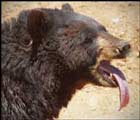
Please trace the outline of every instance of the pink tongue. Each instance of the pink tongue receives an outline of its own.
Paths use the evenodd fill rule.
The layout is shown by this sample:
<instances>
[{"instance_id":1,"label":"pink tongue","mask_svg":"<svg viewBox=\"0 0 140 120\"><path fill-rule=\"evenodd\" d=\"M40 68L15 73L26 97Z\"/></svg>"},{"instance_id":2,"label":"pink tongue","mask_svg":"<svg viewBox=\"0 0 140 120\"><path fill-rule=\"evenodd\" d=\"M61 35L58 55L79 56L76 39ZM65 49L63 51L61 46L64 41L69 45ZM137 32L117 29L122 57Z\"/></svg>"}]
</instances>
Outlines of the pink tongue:
<instances>
[{"instance_id":1,"label":"pink tongue","mask_svg":"<svg viewBox=\"0 0 140 120\"><path fill-rule=\"evenodd\" d=\"M119 110L120 110L128 104L129 100L129 94L127 86L127 82L125 80L121 80L123 79L117 74L113 73L113 75L115 78L115 79L119 86L120 94L120 106Z\"/></svg>"},{"instance_id":2,"label":"pink tongue","mask_svg":"<svg viewBox=\"0 0 140 120\"><path fill-rule=\"evenodd\" d=\"M115 79L111 79L111 80L115 80L117 83L119 87L120 95L120 106L119 110L120 110L128 104L129 100L129 92L128 91L126 79L123 73L117 68L111 65L110 64L108 61L103 61L105 60L101 61L99 67L98 66L99 72L101 70L102 72L102 70L107 72L108 73L112 74L114 78Z\"/></svg>"}]
</instances>

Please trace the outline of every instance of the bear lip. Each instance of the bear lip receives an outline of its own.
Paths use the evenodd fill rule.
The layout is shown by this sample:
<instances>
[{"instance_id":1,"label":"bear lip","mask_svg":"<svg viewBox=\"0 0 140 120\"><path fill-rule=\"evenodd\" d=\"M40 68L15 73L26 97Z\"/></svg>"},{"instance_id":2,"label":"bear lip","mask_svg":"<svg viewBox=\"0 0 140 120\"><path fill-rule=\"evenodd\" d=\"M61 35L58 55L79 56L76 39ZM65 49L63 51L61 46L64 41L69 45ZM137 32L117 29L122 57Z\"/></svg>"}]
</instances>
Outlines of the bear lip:
<instances>
[{"instance_id":1,"label":"bear lip","mask_svg":"<svg viewBox=\"0 0 140 120\"><path fill-rule=\"evenodd\" d=\"M97 72L104 78L102 79L109 81L116 86L120 87L119 88L120 94L120 108L117 110L120 110L124 107L129 103L129 93L126 80L124 74L117 68L111 65L110 65L109 61L103 60L101 61L100 62L100 63L97 68Z\"/></svg>"}]
</instances>

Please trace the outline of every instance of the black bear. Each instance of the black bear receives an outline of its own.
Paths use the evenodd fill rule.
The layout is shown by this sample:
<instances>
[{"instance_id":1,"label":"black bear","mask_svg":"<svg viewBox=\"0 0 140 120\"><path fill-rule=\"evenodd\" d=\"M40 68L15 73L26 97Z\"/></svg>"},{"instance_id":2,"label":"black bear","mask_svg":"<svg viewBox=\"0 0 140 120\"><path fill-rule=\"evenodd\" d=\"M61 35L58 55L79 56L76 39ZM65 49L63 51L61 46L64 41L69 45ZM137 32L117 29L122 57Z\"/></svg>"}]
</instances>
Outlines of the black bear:
<instances>
[{"instance_id":1,"label":"black bear","mask_svg":"<svg viewBox=\"0 0 140 120\"><path fill-rule=\"evenodd\" d=\"M120 86L120 91L123 93L121 103L121 107L123 107L127 104L129 99L127 87L122 81L126 81L123 75L119 70L112 66L110 64L111 59L120 58L126 56L130 48L130 44L113 36L107 31L105 27L93 19L89 17L79 14L74 11L69 4L64 4L61 9L47 9L41 8L30 10L26 10L21 12L17 18L12 18L11 21L2 23L2 30L1 28L2 36L2 52L1 56L2 60L2 83L1 87L2 113L2 120L51 120L57 117L61 108L64 106L67 106L68 102L71 98L74 91L74 84L82 78L88 79L91 83L95 83L101 85L116 86ZM90 66L95 66L95 75L93 76L90 71ZM99 41L102 37L107 44L103 48L104 43ZM100 75L103 78L102 81L95 77Z\"/></svg>"}]
</instances>

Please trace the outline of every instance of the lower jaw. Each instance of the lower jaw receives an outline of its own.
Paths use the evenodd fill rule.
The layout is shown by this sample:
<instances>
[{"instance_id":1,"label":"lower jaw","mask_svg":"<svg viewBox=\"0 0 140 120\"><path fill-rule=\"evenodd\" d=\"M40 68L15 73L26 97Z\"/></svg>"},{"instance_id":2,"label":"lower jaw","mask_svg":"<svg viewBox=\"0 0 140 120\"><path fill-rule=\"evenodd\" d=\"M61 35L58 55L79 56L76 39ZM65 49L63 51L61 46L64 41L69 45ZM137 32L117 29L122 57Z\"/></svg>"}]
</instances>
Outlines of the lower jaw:
<instances>
[{"instance_id":1,"label":"lower jaw","mask_svg":"<svg viewBox=\"0 0 140 120\"><path fill-rule=\"evenodd\" d=\"M91 69L93 70L89 70L91 71L91 75L93 75L95 79L94 78L95 82L94 80L95 84L96 84L100 86L109 87L116 87L118 86L114 83L108 80L104 80L102 76L95 70Z\"/></svg>"}]
</instances>

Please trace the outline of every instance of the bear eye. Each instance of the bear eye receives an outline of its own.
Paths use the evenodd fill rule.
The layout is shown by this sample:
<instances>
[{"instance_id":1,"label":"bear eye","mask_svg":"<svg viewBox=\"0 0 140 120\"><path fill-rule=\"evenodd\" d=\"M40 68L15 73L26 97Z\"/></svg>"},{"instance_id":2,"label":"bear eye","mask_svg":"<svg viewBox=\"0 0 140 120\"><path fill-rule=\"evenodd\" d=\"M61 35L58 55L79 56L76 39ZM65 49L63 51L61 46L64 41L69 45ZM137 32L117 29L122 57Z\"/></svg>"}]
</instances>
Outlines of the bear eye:
<instances>
[{"instance_id":1,"label":"bear eye","mask_svg":"<svg viewBox=\"0 0 140 120\"><path fill-rule=\"evenodd\" d=\"M87 44L92 43L93 39L94 38L88 37L87 37L84 42L84 44Z\"/></svg>"},{"instance_id":2,"label":"bear eye","mask_svg":"<svg viewBox=\"0 0 140 120\"><path fill-rule=\"evenodd\" d=\"M97 38L97 36L96 32L91 31L93 32L89 33L87 37L86 37L84 42L85 44L89 44L93 42L93 40Z\"/></svg>"}]
</instances>

